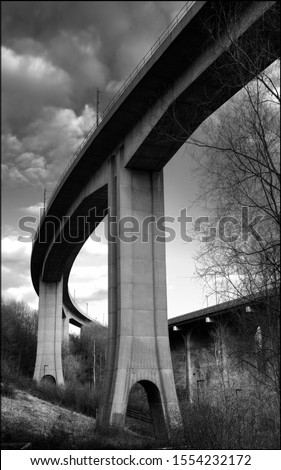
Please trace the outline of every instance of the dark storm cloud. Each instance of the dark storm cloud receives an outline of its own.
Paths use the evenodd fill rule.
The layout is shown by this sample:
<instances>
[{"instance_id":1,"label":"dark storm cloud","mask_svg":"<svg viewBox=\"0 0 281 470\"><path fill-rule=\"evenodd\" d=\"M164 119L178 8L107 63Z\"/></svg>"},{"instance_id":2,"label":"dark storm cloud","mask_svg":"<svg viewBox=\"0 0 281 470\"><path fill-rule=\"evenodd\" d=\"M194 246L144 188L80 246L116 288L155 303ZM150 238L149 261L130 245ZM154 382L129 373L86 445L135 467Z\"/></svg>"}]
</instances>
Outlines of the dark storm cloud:
<instances>
[{"instance_id":1,"label":"dark storm cloud","mask_svg":"<svg viewBox=\"0 0 281 470\"><path fill-rule=\"evenodd\" d=\"M35 119L45 106L67 107L70 103L69 96L71 92L71 80L68 74L53 65L43 57L37 56L36 57L26 54L20 55L4 46L2 48L2 110L4 129L16 129L20 130L25 127L30 121Z\"/></svg>"},{"instance_id":2,"label":"dark storm cloud","mask_svg":"<svg viewBox=\"0 0 281 470\"><path fill-rule=\"evenodd\" d=\"M86 105L80 116L77 116L73 110L69 109L60 109L49 107L45 107L39 116L27 126L25 133L20 139L10 133L4 133L2 136L2 170L4 178L4 183L8 182L13 185L25 185L28 183L34 186L41 187L46 187L50 192L65 167L67 160L71 157L83 138L90 129L94 121L93 111Z\"/></svg>"},{"instance_id":3,"label":"dark storm cloud","mask_svg":"<svg viewBox=\"0 0 281 470\"><path fill-rule=\"evenodd\" d=\"M62 2L58 1L22 2L2 2L2 112L4 151L4 173L11 181L34 184L47 185L49 176L54 181L69 158L95 121L95 97L97 87L101 92L101 108L105 105L160 34L184 2L124 2L110 1ZM23 167L23 162L30 161L30 168Z\"/></svg>"},{"instance_id":4,"label":"dark storm cloud","mask_svg":"<svg viewBox=\"0 0 281 470\"><path fill-rule=\"evenodd\" d=\"M76 110L81 110L87 102L94 102L94 90L97 86L105 90L107 83L124 80L132 68L139 61L169 22L174 14L184 2L119 2L113 1L59 2L26 2L2 2L2 44L20 55L25 54L43 57L60 70L64 71L72 79L72 93L68 93L72 104ZM105 99L110 96L106 93Z\"/></svg>"},{"instance_id":5,"label":"dark storm cloud","mask_svg":"<svg viewBox=\"0 0 281 470\"><path fill-rule=\"evenodd\" d=\"M98 33L105 43L109 42L111 49L119 45L110 41L123 36L125 40L131 35L130 31L134 34L140 31L148 32L152 30L159 30L168 24L178 10L183 6L185 2L141 1L46 1L12 1L3 1L2 6L2 41L8 45L14 45L17 38L32 38L40 43L47 44L50 38L56 37L60 30L76 33L83 31L92 31L93 36Z\"/></svg>"}]
</instances>

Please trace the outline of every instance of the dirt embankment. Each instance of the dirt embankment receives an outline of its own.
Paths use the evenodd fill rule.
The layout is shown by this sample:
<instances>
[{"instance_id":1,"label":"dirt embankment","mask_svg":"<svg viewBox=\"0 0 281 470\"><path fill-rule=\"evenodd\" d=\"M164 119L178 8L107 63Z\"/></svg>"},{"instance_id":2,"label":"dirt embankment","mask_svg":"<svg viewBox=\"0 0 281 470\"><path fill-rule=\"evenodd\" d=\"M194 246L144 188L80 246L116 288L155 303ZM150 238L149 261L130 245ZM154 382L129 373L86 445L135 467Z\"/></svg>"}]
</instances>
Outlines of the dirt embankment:
<instances>
[{"instance_id":1,"label":"dirt embankment","mask_svg":"<svg viewBox=\"0 0 281 470\"><path fill-rule=\"evenodd\" d=\"M61 407L36 397L24 391L17 390L13 397L5 396L1 396L2 432L2 449L7 442L17 440L23 441L30 440L34 435L38 438L51 437L57 434L63 434L74 439L86 435L94 428L96 420L95 419Z\"/></svg>"}]
</instances>

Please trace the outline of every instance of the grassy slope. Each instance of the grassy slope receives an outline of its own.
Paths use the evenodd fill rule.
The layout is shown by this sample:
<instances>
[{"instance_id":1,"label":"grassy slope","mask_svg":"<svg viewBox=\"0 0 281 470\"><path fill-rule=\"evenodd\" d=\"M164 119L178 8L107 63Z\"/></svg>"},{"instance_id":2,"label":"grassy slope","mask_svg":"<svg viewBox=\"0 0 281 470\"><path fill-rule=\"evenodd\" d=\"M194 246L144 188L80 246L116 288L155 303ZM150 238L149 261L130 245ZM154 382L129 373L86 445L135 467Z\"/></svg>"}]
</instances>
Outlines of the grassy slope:
<instances>
[{"instance_id":1,"label":"grassy slope","mask_svg":"<svg viewBox=\"0 0 281 470\"><path fill-rule=\"evenodd\" d=\"M2 430L2 449L11 448L11 443L25 443L30 442L33 449L141 449L150 448L154 444L153 440L144 438L129 431L122 431L114 429L108 430L104 430L96 427L96 419L61 407L36 397L25 391L15 390L12 396L2 396L1 402L2 414L1 426Z\"/></svg>"}]
</instances>

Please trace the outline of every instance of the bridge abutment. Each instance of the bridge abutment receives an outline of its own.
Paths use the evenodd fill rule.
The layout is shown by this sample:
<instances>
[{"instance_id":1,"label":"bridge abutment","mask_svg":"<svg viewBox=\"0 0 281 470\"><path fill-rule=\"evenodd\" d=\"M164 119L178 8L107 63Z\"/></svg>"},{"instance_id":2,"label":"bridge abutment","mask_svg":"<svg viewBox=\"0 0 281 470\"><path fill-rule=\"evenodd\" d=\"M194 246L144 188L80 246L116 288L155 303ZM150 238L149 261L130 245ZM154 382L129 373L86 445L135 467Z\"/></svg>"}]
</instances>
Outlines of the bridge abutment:
<instances>
[{"instance_id":1,"label":"bridge abutment","mask_svg":"<svg viewBox=\"0 0 281 470\"><path fill-rule=\"evenodd\" d=\"M62 365L62 338L63 334L62 315L62 281L58 282L44 282L40 279L39 294L39 310L38 333L36 361L34 375L34 379L39 382L44 378L50 377L54 379L57 385L64 384Z\"/></svg>"},{"instance_id":2,"label":"bridge abutment","mask_svg":"<svg viewBox=\"0 0 281 470\"><path fill-rule=\"evenodd\" d=\"M124 426L128 399L131 388L137 382L142 383L147 393L155 429L157 434L180 424L180 416L172 368L168 335L167 312L165 245L162 232L156 227L164 213L163 173L137 171L124 168L121 154L109 163L108 193L109 213L109 243L109 345L107 365L102 402L99 411L99 422L103 424ZM157 236L163 238L157 241Z\"/></svg>"}]
</instances>

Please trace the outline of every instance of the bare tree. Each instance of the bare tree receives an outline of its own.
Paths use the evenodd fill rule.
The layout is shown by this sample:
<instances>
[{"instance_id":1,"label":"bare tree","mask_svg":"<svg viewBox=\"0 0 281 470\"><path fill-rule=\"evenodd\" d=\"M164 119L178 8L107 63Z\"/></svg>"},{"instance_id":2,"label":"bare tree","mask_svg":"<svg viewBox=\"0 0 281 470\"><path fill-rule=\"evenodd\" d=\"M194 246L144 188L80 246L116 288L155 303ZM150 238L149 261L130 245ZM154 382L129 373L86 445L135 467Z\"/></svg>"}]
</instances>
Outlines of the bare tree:
<instances>
[{"instance_id":1,"label":"bare tree","mask_svg":"<svg viewBox=\"0 0 281 470\"><path fill-rule=\"evenodd\" d=\"M170 111L169 119L174 122L175 133L169 131L173 126L159 128L159 132L167 139L179 139L186 143L197 164L196 172L200 182L198 202L206 207L211 220L200 235L202 241L196 260L198 276L212 293L216 293L216 299L225 300L248 296L252 300L256 297L264 296L264 303L254 321L256 333L260 332L260 345L253 361L248 364L253 373L258 372L261 383L273 382L275 389L280 387L280 349L279 345L280 331L279 323L280 307L280 106L280 83L279 60L276 60L280 37L279 4L272 5L275 14L265 14L262 21L251 26L251 33L237 39L235 25L239 25L240 13L248 2L228 2L227 9L219 2L213 2L213 14L201 25L209 33L209 42L222 47L223 53L213 69L216 80L231 98L192 135L194 126L190 112L178 113L176 104ZM197 106L197 112L206 115L205 109L212 108L212 98L207 91ZM240 327L246 328L245 318L241 318ZM259 325L255 322L259 315Z\"/></svg>"},{"instance_id":2,"label":"bare tree","mask_svg":"<svg viewBox=\"0 0 281 470\"><path fill-rule=\"evenodd\" d=\"M38 317L37 312L32 310L23 302L6 299L1 299L1 352L2 360L11 361L14 365L15 369L18 373L22 372L28 375L32 375L36 356L37 330Z\"/></svg>"},{"instance_id":3,"label":"bare tree","mask_svg":"<svg viewBox=\"0 0 281 470\"><path fill-rule=\"evenodd\" d=\"M257 33L253 40L250 56L248 45L234 40L228 54L229 60L221 76L223 86L228 86L226 77L234 73L237 85L242 84L246 75L251 78L250 82L215 114L205 122L199 133L193 135L189 142L204 152L203 158L197 159L200 182L199 201L203 202L212 216L212 224L216 229L216 236L210 236L210 226L206 227L206 235L196 258L198 275L208 287L210 292L215 292L218 299L225 300L248 296L250 299L264 297L264 302L257 304L254 315L249 312L239 318L241 331L248 332L255 327L256 343L256 351L247 358L237 350L237 357L250 372L257 382L276 391L280 390L280 303L279 299L280 295L280 81L279 60L275 62L260 73L260 68L265 56L271 54L270 42L260 43ZM273 23L272 27L276 32L277 24Z\"/></svg>"},{"instance_id":4,"label":"bare tree","mask_svg":"<svg viewBox=\"0 0 281 470\"><path fill-rule=\"evenodd\" d=\"M203 202L212 217L212 224L216 229L216 237L213 230L209 234L210 224L207 226L200 253L197 259L198 275L224 300L242 295L257 293L278 288L280 281L280 245L279 241L280 205L280 87L279 61L275 59L279 53L280 39L279 4L272 2L270 9L264 12L261 20L252 23L249 34L239 36L240 21L249 6L249 2L213 2L208 16L201 25L206 33L207 45L214 45L223 51L212 69L215 84L226 90L224 96L233 96L193 134L194 122L187 108L185 113L176 104L169 110L167 120L174 122L175 133L171 132L171 126L160 125L158 130L165 138L186 142L198 163L197 171L200 178L200 190L197 203ZM212 108L212 86L206 86L204 95L197 98L197 114L207 115L205 109Z\"/></svg>"},{"instance_id":5,"label":"bare tree","mask_svg":"<svg viewBox=\"0 0 281 470\"><path fill-rule=\"evenodd\" d=\"M216 236L207 236L201 246L200 253L197 258L197 274L204 278L210 288L218 290L221 297L233 298L242 295L250 295L278 287L280 283L280 201L280 172L279 149L280 138L279 121L280 97L277 98L277 86L270 94L270 86L263 86L266 79L264 73L262 82L257 78L248 85L217 114L203 125L203 137L191 139L193 144L204 148L204 162L200 162L199 171L201 179L201 188L199 199L205 201L212 215L212 225L216 225ZM274 70L268 70L270 83L275 83Z\"/></svg>"},{"instance_id":6,"label":"bare tree","mask_svg":"<svg viewBox=\"0 0 281 470\"><path fill-rule=\"evenodd\" d=\"M107 328L100 324L96 323L92 323L82 328L81 337L81 352L84 358L85 363L88 371L88 375L91 382L92 382L93 386L98 385L100 386L103 378L104 373L106 353L107 335Z\"/></svg>"}]
</instances>

